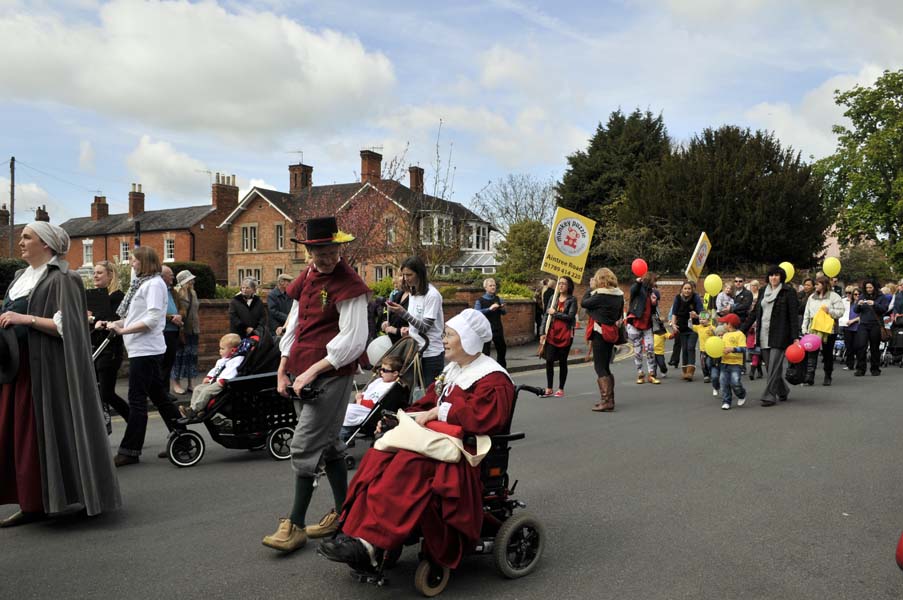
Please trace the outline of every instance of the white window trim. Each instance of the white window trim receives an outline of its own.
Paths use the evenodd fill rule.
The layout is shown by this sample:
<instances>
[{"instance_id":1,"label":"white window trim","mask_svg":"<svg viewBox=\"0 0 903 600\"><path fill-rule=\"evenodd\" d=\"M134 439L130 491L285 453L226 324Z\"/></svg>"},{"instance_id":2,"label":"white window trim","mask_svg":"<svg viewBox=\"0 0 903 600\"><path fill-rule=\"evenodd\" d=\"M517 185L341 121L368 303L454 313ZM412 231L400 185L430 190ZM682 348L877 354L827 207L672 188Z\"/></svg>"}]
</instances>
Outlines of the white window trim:
<instances>
[{"instance_id":1,"label":"white window trim","mask_svg":"<svg viewBox=\"0 0 903 600\"><path fill-rule=\"evenodd\" d=\"M164 241L163 256L164 254L163 262L168 263L175 262L175 238L165 238ZM171 242L172 244L172 258L166 258L167 250L167 245Z\"/></svg>"},{"instance_id":2,"label":"white window trim","mask_svg":"<svg viewBox=\"0 0 903 600\"><path fill-rule=\"evenodd\" d=\"M284 250L285 246L285 223L277 223L275 226L275 250Z\"/></svg>"},{"instance_id":3,"label":"white window trim","mask_svg":"<svg viewBox=\"0 0 903 600\"><path fill-rule=\"evenodd\" d=\"M83 266L93 266L94 260L93 245L94 239L82 239L83 253ZM84 260L86 259L86 251L89 247L91 250L91 261Z\"/></svg>"}]
</instances>

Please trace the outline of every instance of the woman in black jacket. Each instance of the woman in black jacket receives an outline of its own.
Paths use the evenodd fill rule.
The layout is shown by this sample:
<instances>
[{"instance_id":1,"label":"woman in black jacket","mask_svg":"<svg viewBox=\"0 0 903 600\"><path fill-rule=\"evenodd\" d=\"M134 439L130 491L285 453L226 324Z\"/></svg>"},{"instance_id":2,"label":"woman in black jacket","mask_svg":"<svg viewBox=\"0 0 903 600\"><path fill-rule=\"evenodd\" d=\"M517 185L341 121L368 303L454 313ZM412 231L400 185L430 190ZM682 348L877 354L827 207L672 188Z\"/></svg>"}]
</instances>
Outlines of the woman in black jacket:
<instances>
[{"instance_id":1,"label":"woman in black jacket","mask_svg":"<svg viewBox=\"0 0 903 600\"><path fill-rule=\"evenodd\" d=\"M573 295L574 283L570 277L564 276L557 280L557 296L550 296L549 301L540 324L540 342L544 344L544 355L546 363L547 386L542 397L552 396L555 362L559 363L559 386L554 396L563 398L568 372L568 358L573 343L574 329L576 324L577 300Z\"/></svg>"},{"instance_id":2,"label":"woman in black jacket","mask_svg":"<svg viewBox=\"0 0 903 600\"><path fill-rule=\"evenodd\" d=\"M886 296L881 293L876 280L865 280L862 285L860 298L853 306L853 311L860 316L859 326L855 340L856 361L855 376L861 376L865 375L866 351L870 353L870 366L871 375L876 376L880 375L880 358L879 347L881 339L881 328L884 327L883 316L887 311L889 302Z\"/></svg>"},{"instance_id":3,"label":"woman in black jacket","mask_svg":"<svg viewBox=\"0 0 903 600\"><path fill-rule=\"evenodd\" d=\"M98 320L111 320L116 316L116 312L125 295L120 289L117 272L113 264L108 261L101 261L95 264L93 271L94 290L87 290L88 298L98 293L98 298L106 299L106 305L92 300L89 308L95 308L97 314L89 310L89 322L92 326L91 331L92 352L96 352L98 348L108 336L109 332L93 329L93 323ZM108 415L110 407L127 422L129 415L128 403L117 394L115 388L118 372L123 360L124 352L123 339L119 336L113 335L104 350L95 361L95 369L101 400L106 406ZM108 420L108 435L111 431ZM105 294L100 290L107 290Z\"/></svg>"},{"instance_id":4,"label":"woman in black jacket","mask_svg":"<svg viewBox=\"0 0 903 600\"><path fill-rule=\"evenodd\" d=\"M678 338L682 355L683 373L682 378L686 381L692 381L695 373L696 351L696 345L699 337L693 326L699 323L699 316L703 311L703 302L695 290L695 283L686 280L681 287L681 292L674 299L671 312L671 325L673 332Z\"/></svg>"},{"instance_id":5,"label":"woman in black jacket","mask_svg":"<svg viewBox=\"0 0 903 600\"><path fill-rule=\"evenodd\" d=\"M257 284L256 280L252 278L245 278L241 283L240 293L231 300L229 308L230 326L230 332L237 334L244 339L256 330L260 332L266 321L263 303L256 294Z\"/></svg>"},{"instance_id":6,"label":"woman in black jacket","mask_svg":"<svg viewBox=\"0 0 903 600\"><path fill-rule=\"evenodd\" d=\"M761 348L768 375L761 401L762 406L773 406L778 400L784 401L788 400L789 388L783 377L785 350L799 337L800 329L798 297L794 289L786 283L786 274L782 268L776 265L770 267L767 272L767 283L760 291L754 307L740 329L747 334L755 323L756 329L757 345Z\"/></svg>"},{"instance_id":7,"label":"woman in black jacket","mask_svg":"<svg viewBox=\"0 0 903 600\"><path fill-rule=\"evenodd\" d=\"M610 269L601 268L590 281L590 286L583 298L582 305L594 322L593 329L590 340L592 346L594 365L601 400L591 410L598 412L612 412L615 407L614 393L615 381L609 369L615 342L604 340L602 334L603 326L617 328L623 319L624 303L624 296L618 285L617 278Z\"/></svg>"}]
</instances>

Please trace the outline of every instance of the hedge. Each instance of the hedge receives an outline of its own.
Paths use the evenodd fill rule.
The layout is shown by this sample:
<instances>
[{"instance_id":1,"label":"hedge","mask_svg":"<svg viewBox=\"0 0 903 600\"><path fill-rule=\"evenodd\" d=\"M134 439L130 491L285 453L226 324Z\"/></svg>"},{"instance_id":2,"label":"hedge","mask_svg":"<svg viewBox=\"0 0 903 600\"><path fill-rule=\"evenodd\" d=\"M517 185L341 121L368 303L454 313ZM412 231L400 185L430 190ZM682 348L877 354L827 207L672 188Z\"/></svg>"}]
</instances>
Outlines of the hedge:
<instances>
[{"instance_id":1,"label":"hedge","mask_svg":"<svg viewBox=\"0 0 903 600\"><path fill-rule=\"evenodd\" d=\"M26 268L28 265L23 259L0 259L0 297L4 297L9 286L14 278L16 271Z\"/></svg>"},{"instance_id":2,"label":"hedge","mask_svg":"<svg viewBox=\"0 0 903 600\"><path fill-rule=\"evenodd\" d=\"M170 267L176 276L180 271L187 269L196 276L194 283L196 292L199 299L211 299L216 297L216 279L211 267L205 263L185 261L186 262L168 262L164 265ZM177 285L176 280L173 285Z\"/></svg>"}]
</instances>

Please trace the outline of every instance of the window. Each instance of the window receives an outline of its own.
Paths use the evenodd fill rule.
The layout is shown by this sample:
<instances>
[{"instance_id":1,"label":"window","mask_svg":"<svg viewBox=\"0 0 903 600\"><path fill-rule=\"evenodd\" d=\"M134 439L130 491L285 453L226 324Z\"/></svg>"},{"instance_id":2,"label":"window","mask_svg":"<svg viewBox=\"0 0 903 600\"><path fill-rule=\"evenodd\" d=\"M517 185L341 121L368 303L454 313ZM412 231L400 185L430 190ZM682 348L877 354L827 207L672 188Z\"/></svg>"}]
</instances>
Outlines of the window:
<instances>
[{"instance_id":1,"label":"window","mask_svg":"<svg viewBox=\"0 0 903 600\"><path fill-rule=\"evenodd\" d=\"M242 226L242 252L252 252L257 251L257 226Z\"/></svg>"},{"instance_id":2,"label":"window","mask_svg":"<svg viewBox=\"0 0 903 600\"><path fill-rule=\"evenodd\" d=\"M276 250L282 250L284 247L284 224L279 223L275 227L275 244Z\"/></svg>"},{"instance_id":3,"label":"window","mask_svg":"<svg viewBox=\"0 0 903 600\"><path fill-rule=\"evenodd\" d=\"M421 217L420 224L420 230L421 240L424 245L430 245L434 243L433 230L433 223L434 219L433 215L428 214Z\"/></svg>"},{"instance_id":4,"label":"window","mask_svg":"<svg viewBox=\"0 0 903 600\"><path fill-rule=\"evenodd\" d=\"M93 240L89 239L82 240L83 248L83 266L93 266Z\"/></svg>"},{"instance_id":5,"label":"window","mask_svg":"<svg viewBox=\"0 0 903 600\"><path fill-rule=\"evenodd\" d=\"M383 267L379 266L378 266L374 268L374 276L376 281L381 281L384 277L384 271Z\"/></svg>"},{"instance_id":6,"label":"window","mask_svg":"<svg viewBox=\"0 0 903 600\"><path fill-rule=\"evenodd\" d=\"M164 262L173 262L175 259L175 239L164 239Z\"/></svg>"},{"instance_id":7,"label":"window","mask_svg":"<svg viewBox=\"0 0 903 600\"><path fill-rule=\"evenodd\" d=\"M395 222L392 220L387 219L385 223L386 235L386 241L387 245L394 245L396 241Z\"/></svg>"},{"instance_id":8,"label":"window","mask_svg":"<svg viewBox=\"0 0 903 600\"><path fill-rule=\"evenodd\" d=\"M453 221L451 217L446 215L436 215L436 238L438 243L445 245L452 244L454 239L453 230Z\"/></svg>"},{"instance_id":9,"label":"window","mask_svg":"<svg viewBox=\"0 0 903 600\"><path fill-rule=\"evenodd\" d=\"M386 277L393 278L394 278L394 268L390 266L386 266L388 267L385 267Z\"/></svg>"},{"instance_id":10,"label":"window","mask_svg":"<svg viewBox=\"0 0 903 600\"><path fill-rule=\"evenodd\" d=\"M130 260L129 249L129 243L124 241L120 241L120 263L126 263Z\"/></svg>"},{"instance_id":11,"label":"window","mask_svg":"<svg viewBox=\"0 0 903 600\"><path fill-rule=\"evenodd\" d=\"M462 244L462 248L475 248L474 233L474 226L471 224L466 224L463 229Z\"/></svg>"},{"instance_id":12,"label":"window","mask_svg":"<svg viewBox=\"0 0 903 600\"><path fill-rule=\"evenodd\" d=\"M238 268L238 284L240 285L243 280L248 277L254 278L259 284L261 280L261 268Z\"/></svg>"},{"instance_id":13,"label":"window","mask_svg":"<svg viewBox=\"0 0 903 600\"><path fill-rule=\"evenodd\" d=\"M275 275L276 281L283 273L284 275L284 269L282 268L277 267L275 270Z\"/></svg>"}]
</instances>

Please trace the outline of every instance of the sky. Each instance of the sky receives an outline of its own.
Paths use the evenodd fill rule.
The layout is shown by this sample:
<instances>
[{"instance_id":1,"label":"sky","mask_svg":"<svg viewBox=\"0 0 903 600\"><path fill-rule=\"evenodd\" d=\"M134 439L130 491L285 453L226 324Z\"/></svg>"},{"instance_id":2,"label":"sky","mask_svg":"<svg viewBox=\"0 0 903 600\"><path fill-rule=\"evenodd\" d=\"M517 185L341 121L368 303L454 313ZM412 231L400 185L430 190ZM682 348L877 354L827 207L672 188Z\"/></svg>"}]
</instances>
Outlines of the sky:
<instances>
[{"instance_id":1,"label":"sky","mask_svg":"<svg viewBox=\"0 0 903 600\"><path fill-rule=\"evenodd\" d=\"M254 185L288 191L288 164L303 162L314 167L314 184L350 182L360 177L360 149L379 149L386 164L394 157L424 168L427 192L445 190L448 198L467 205L483 187L512 173L528 173L539 179L561 179L569 154L585 148L596 127L615 109L660 112L674 140L686 140L704 128L729 124L768 130L807 159L830 155L836 146L831 127L844 119L833 99L834 90L872 84L882 72L903 67L903 3L898 0L633 0L562 2L503 0L442 2L259 0L255 1L115 0L0 0L0 203L9 202L9 156L16 156L16 221L31 221L36 206L46 205L53 223L89 214L93 195L105 194L112 213L126 212L130 183L142 183L148 209L209 204L212 173L235 174L242 195Z\"/></svg>"}]
</instances>

